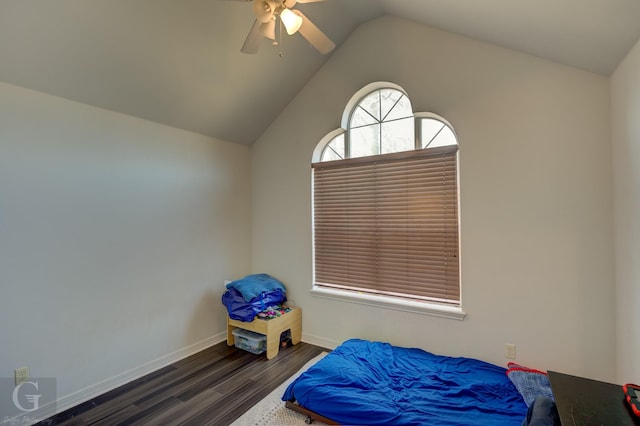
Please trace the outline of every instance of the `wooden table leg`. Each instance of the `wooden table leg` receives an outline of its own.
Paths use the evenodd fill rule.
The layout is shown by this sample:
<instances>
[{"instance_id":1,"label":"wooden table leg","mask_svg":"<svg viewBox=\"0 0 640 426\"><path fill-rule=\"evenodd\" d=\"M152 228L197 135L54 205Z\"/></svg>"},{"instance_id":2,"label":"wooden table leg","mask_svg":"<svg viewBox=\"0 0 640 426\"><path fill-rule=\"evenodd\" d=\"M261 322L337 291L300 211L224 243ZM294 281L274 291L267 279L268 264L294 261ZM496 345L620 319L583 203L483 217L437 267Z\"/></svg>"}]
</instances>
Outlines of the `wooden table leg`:
<instances>
[{"instance_id":1,"label":"wooden table leg","mask_svg":"<svg viewBox=\"0 0 640 426\"><path fill-rule=\"evenodd\" d=\"M298 344L301 340L301 334L302 330L301 323L301 312L300 308L295 310L290 313L295 316L295 320L291 322L290 326L291 340L293 345Z\"/></svg>"},{"instance_id":2,"label":"wooden table leg","mask_svg":"<svg viewBox=\"0 0 640 426\"><path fill-rule=\"evenodd\" d=\"M279 351L280 341L280 333L275 332L267 335L267 352L266 356L269 360L273 358L278 355Z\"/></svg>"},{"instance_id":3,"label":"wooden table leg","mask_svg":"<svg viewBox=\"0 0 640 426\"><path fill-rule=\"evenodd\" d=\"M227 345L229 346L233 346L235 343L235 337L232 332L236 327L233 326L229 324L229 321L227 321Z\"/></svg>"}]
</instances>

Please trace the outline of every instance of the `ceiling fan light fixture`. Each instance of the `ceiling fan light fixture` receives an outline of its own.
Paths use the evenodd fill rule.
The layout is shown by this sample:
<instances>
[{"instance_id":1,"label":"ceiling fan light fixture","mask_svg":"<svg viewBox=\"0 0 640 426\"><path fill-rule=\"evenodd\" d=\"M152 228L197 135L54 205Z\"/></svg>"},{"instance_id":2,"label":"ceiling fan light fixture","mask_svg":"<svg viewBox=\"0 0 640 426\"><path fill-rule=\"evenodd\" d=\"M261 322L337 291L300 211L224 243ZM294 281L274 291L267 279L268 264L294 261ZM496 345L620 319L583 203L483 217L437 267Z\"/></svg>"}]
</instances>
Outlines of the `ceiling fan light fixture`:
<instances>
[{"instance_id":1,"label":"ceiling fan light fixture","mask_svg":"<svg viewBox=\"0 0 640 426\"><path fill-rule=\"evenodd\" d=\"M273 45L280 45L283 31L291 35L298 33L305 39L321 54L327 54L335 48L335 44L310 20L301 12L293 8L298 3L308 3L319 2L325 0L236 0L246 2L251 2L254 15L256 19L249 32L241 49L241 53L252 54L257 53L264 38L271 40ZM278 54L282 57L282 51Z\"/></svg>"},{"instance_id":2,"label":"ceiling fan light fixture","mask_svg":"<svg viewBox=\"0 0 640 426\"><path fill-rule=\"evenodd\" d=\"M303 18L293 13L290 9L284 8L280 14L280 17L285 28L287 32L287 34L292 35L296 33L300 28L303 22Z\"/></svg>"},{"instance_id":3,"label":"ceiling fan light fixture","mask_svg":"<svg viewBox=\"0 0 640 426\"><path fill-rule=\"evenodd\" d=\"M278 4L272 0L254 0L252 6L253 12L256 17L260 22L264 23L268 23L272 19Z\"/></svg>"}]
</instances>

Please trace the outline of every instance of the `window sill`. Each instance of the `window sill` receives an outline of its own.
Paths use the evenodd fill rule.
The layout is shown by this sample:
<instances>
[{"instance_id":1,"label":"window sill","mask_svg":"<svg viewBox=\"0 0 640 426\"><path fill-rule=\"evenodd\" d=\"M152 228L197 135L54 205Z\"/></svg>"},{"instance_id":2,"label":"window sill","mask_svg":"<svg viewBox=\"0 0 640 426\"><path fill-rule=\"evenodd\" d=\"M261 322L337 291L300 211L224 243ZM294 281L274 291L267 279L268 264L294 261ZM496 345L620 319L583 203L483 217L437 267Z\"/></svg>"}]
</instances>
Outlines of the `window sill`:
<instances>
[{"instance_id":1,"label":"window sill","mask_svg":"<svg viewBox=\"0 0 640 426\"><path fill-rule=\"evenodd\" d=\"M400 300L393 298L360 293L351 292L334 289L330 289L317 287L313 287L311 294L317 297L367 305L372 306L409 312L440 317L458 320L464 320L466 313L462 311L461 307L446 306L433 303L421 302L405 300Z\"/></svg>"}]
</instances>

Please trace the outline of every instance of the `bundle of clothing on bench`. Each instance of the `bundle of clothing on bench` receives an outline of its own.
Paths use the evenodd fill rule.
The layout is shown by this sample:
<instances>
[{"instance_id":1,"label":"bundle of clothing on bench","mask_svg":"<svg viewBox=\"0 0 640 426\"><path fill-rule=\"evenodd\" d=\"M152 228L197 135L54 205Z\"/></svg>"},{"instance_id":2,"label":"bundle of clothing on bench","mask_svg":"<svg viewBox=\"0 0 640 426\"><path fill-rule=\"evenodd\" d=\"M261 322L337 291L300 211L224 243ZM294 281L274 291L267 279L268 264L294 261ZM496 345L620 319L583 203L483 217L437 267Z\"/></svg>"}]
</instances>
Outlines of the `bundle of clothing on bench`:
<instances>
[{"instance_id":1,"label":"bundle of clothing on bench","mask_svg":"<svg viewBox=\"0 0 640 426\"><path fill-rule=\"evenodd\" d=\"M231 319L247 322L253 321L257 315L268 316L286 312L288 308L282 306L286 300L286 289L283 283L268 274L263 273L248 275L241 279L233 281L226 281L226 290L222 296L222 303L226 308Z\"/></svg>"}]
</instances>

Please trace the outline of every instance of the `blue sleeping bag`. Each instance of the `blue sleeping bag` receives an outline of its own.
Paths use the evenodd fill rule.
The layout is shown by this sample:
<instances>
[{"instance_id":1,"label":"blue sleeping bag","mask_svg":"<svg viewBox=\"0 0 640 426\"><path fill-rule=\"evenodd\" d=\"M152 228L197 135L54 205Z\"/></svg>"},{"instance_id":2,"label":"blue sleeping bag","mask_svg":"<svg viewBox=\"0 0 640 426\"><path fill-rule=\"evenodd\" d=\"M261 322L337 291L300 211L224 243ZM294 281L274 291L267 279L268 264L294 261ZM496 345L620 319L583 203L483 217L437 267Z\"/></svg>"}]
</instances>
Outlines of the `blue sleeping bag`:
<instances>
[{"instance_id":1,"label":"blue sleeping bag","mask_svg":"<svg viewBox=\"0 0 640 426\"><path fill-rule=\"evenodd\" d=\"M403 348L384 343L353 339L345 342L310 368L289 385L281 399L288 401L296 401L304 407L341 424L374 425L428 425L432 426L469 425L509 425L520 426L527 413L527 406L518 391L505 374L507 369L472 358L455 358L435 355L416 348Z\"/></svg>"}]
</instances>

